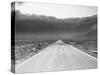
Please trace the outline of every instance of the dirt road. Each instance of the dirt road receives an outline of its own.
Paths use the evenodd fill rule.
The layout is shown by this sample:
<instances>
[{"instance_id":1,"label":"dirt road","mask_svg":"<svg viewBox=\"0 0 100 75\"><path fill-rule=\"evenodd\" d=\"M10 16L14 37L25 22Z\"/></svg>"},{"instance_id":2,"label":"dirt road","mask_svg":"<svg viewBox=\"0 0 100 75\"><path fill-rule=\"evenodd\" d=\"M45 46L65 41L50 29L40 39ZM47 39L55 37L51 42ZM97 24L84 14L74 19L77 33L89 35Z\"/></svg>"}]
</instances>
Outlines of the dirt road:
<instances>
[{"instance_id":1,"label":"dirt road","mask_svg":"<svg viewBox=\"0 0 100 75\"><path fill-rule=\"evenodd\" d=\"M15 72L18 73L34 72L39 72L52 71L56 71L67 70L65 71L69 70L73 70L88 69L93 69L97 68L97 59L92 56L87 54L88 53L85 53L82 51L70 45L66 44L65 45L62 41L62 43L55 43L50 45L43 50L39 53L26 60L26 61L16 66L15 69L16 69Z\"/></svg>"}]
</instances>

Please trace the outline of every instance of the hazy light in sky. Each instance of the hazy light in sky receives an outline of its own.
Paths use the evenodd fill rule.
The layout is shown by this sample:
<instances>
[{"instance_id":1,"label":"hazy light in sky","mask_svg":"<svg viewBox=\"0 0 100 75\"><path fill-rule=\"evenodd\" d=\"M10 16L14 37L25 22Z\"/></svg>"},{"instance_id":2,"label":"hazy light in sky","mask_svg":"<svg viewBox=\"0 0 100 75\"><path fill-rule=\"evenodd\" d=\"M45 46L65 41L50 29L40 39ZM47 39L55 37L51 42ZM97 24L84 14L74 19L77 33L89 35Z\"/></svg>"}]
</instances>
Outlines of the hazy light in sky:
<instances>
[{"instance_id":1,"label":"hazy light in sky","mask_svg":"<svg viewBox=\"0 0 100 75\"><path fill-rule=\"evenodd\" d=\"M97 7L91 6L85 6L71 5L69 5L65 4L67 5L63 4L65 5L61 4L57 5L59 4L53 4L39 3L23 3L19 4L21 3L16 3L16 4L15 8L16 6L16 10L18 10L23 14L31 15L34 14L38 15L53 16L58 18L62 18L75 17L82 17L89 16L93 15L97 13Z\"/></svg>"}]
</instances>

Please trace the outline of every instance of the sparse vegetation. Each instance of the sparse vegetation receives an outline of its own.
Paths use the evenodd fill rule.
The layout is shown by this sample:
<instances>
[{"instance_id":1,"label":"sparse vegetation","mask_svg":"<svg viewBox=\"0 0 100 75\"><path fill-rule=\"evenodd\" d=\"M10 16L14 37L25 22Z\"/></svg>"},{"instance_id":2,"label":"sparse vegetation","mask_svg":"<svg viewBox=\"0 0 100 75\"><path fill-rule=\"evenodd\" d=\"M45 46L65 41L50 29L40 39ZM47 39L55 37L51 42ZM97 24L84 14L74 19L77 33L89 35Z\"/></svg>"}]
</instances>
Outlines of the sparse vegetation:
<instances>
[{"instance_id":1,"label":"sparse vegetation","mask_svg":"<svg viewBox=\"0 0 100 75\"><path fill-rule=\"evenodd\" d=\"M25 41L20 40L22 41L16 41L15 44L15 51L13 48L12 51L13 55L15 52L15 59L14 57L13 59L14 55L12 56L12 60L15 60L15 64L18 64L29 58L34 55L41 51L43 49L50 44L54 42L52 40L40 41L31 41L25 40L27 41L23 40Z\"/></svg>"},{"instance_id":2,"label":"sparse vegetation","mask_svg":"<svg viewBox=\"0 0 100 75\"><path fill-rule=\"evenodd\" d=\"M80 40L76 41L72 40L68 41L64 40L65 42L70 44L77 48L78 48L83 51L95 57L97 57L98 52L97 51L97 40Z\"/></svg>"},{"instance_id":3,"label":"sparse vegetation","mask_svg":"<svg viewBox=\"0 0 100 75\"><path fill-rule=\"evenodd\" d=\"M25 60L36 54L42 50L50 44L54 43L56 41L52 40L38 41L24 41L20 40L22 41L16 41L15 44L15 51L13 47L12 49L12 60L15 60L14 64L15 62L15 64L19 64ZM97 41L95 40L89 40L81 41L67 40L63 40L65 43L70 44L77 48L78 48L83 51L95 57L97 57ZM14 57L15 54L15 59Z\"/></svg>"}]
</instances>

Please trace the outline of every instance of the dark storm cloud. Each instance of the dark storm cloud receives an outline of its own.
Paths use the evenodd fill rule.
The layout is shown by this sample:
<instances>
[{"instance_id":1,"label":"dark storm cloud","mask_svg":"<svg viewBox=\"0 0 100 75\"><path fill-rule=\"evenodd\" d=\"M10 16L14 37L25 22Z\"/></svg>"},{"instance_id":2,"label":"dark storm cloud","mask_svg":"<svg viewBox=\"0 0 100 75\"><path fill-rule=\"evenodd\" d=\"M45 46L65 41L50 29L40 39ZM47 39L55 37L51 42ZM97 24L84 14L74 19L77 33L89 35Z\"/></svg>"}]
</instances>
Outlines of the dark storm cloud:
<instances>
[{"instance_id":1,"label":"dark storm cloud","mask_svg":"<svg viewBox=\"0 0 100 75\"><path fill-rule=\"evenodd\" d=\"M49 17L41 15L33 15L31 16L27 15L23 15L19 13L21 12L17 11L16 12L15 17L16 15L15 22L16 34L18 35L22 34L25 35L23 34L29 35L29 34L34 36L41 35L42 37L44 36L45 38L47 34L49 38L51 36L53 37L51 38L56 37L60 37L62 36L66 38L69 36L69 38L74 36L79 35L87 34L87 33L92 31L93 29L96 30L97 24L97 15L89 16L90 17L78 18L74 18L62 19L58 19L54 17L50 16Z\"/></svg>"}]
</instances>

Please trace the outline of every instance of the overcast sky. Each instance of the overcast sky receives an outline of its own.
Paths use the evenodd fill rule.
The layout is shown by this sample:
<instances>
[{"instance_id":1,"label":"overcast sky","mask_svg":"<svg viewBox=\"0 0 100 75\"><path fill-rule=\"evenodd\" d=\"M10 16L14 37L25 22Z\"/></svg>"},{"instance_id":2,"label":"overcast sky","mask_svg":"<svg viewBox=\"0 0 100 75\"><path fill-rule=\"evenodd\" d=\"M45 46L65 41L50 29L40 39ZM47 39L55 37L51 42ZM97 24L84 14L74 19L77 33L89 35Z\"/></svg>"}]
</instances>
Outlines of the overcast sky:
<instances>
[{"instance_id":1,"label":"overcast sky","mask_svg":"<svg viewBox=\"0 0 100 75\"><path fill-rule=\"evenodd\" d=\"M18 4L17 2L15 8L16 6L16 10L18 10L23 14L32 15L33 14L40 15L53 16L57 18L62 18L77 17L81 17L90 16L94 14L97 14L97 7L91 6L84 6L74 5L60 4L56 4L42 3L25 3L19 2Z\"/></svg>"}]
</instances>

